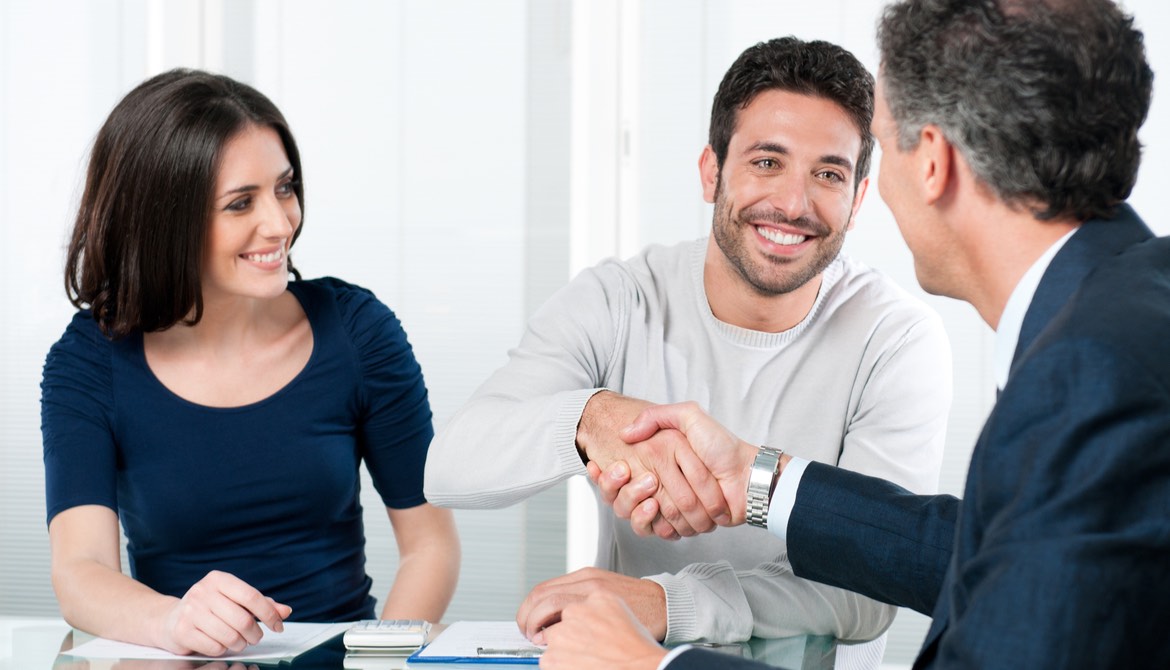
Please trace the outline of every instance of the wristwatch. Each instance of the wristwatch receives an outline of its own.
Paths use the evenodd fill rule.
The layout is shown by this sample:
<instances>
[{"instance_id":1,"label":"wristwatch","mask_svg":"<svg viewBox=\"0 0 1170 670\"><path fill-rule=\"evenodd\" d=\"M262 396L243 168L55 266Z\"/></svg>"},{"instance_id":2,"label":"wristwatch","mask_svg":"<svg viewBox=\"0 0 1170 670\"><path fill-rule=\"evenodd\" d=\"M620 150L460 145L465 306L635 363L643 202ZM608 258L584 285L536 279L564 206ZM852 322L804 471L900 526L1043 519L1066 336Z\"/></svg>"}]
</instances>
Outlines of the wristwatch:
<instances>
[{"instance_id":1,"label":"wristwatch","mask_svg":"<svg viewBox=\"0 0 1170 670\"><path fill-rule=\"evenodd\" d=\"M768 512L771 498L778 476L779 463L783 450L760 446L750 470L747 490L746 521L750 525L766 529Z\"/></svg>"}]
</instances>

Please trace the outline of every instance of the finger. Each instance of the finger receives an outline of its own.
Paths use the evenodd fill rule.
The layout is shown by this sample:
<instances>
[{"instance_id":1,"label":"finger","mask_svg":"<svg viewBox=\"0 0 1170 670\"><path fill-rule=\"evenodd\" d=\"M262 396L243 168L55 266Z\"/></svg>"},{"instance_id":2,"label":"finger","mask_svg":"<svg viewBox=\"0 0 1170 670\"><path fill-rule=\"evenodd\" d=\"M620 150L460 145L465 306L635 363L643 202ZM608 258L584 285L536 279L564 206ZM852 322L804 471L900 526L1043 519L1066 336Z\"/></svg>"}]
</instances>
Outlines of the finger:
<instances>
[{"instance_id":1,"label":"finger","mask_svg":"<svg viewBox=\"0 0 1170 670\"><path fill-rule=\"evenodd\" d=\"M712 519L716 524L725 526L730 524L732 520L730 505L726 499L720 484L700 458L689 447L676 450L675 457L677 465L696 495L708 518Z\"/></svg>"},{"instance_id":2,"label":"finger","mask_svg":"<svg viewBox=\"0 0 1170 670\"><path fill-rule=\"evenodd\" d=\"M648 439L661 429L680 429L685 422L685 418L689 413L698 409L698 405L693 402L684 402L668 405L653 405L641 411L633 422L619 431L619 436L626 442L631 444Z\"/></svg>"},{"instance_id":3,"label":"finger","mask_svg":"<svg viewBox=\"0 0 1170 670\"><path fill-rule=\"evenodd\" d=\"M263 631L251 613L239 604L225 597L211 604L211 614L223 624L230 632L226 632L217 625L210 621L205 621L201 627L208 633L236 652L247 646L258 643L263 638Z\"/></svg>"},{"instance_id":4,"label":"finger","mask_svg":"<svg viewBox=\"0 0 1170 670\"><path fill-rule=\"evenodd\" d=\"M661 488L657 477L652 472L645 472L633 481L628 483L612 492L617 494L611 500L606 497L606 502L612 506L615 513L620 518L629 519L636 508L644 501L651 498ZM603 496L607 496L611 493L602 486Z\"/></svg>"},{"instance_id":5,"label":"finger","mask_svg":"<svg viewBox=\"0 0 1170 670\"><path fill-rule=\"evenodd\" d=\"M529 613L535 604L536 592L536 588L527 595L518 608L515 619L518 627L530 640L532 636L529 632L527 624Z\"/></svg>"},{"instance_id":6,"label":"finger","mask_svg":"<svg viewBox=\"0 0 1170 670\"><path fill-rule=\"evenodd\" d=\"M213 657L222 655L230 650L228 647L198 628L194 628L186 633L180 642L194 654Z\"/></svg>"},{"instance_id":7,"label":"finger","mask_svg":"<svg viewBox=\"0 0 1170 670\"><path fill-rule=\"evenodd\" d=\"M635 482L631 484L631 475L628 464L619 461L606 470L598 482L599 495L606 504L613 506L615 502L622 494L623 489L633 486L638 490L646 491L644 498L650 496L658 487L657 478L651 473L642 473ZM614 509L621 518L628 518L628 514L622 514L620 510Z\"/></svg>"},{"instance_id":8,"label":"finger","mask_svg":"<svg viewBox=\"0 0 1170 670\"><path fill-rule=\"evenodd\" d=\"M253 637L257 642L262 636L262 632L252 619L251 624L244 623L241 617L248 618L241 608L235 607L234 611L230 611L228 606L217 605L208 613L195 622L196 628L227 649L233 651L241 651L251 644L255 644L249 640Z\"/></svg>"},{"instance_id":9,"label":"finger","mask_svg":"<svg viewBox=\"0 0 1170 670\"><path fill-rule=\"evenodd\" d=\"M584 596L568 593L560 593L541 600L535 604L530 613L526 625L525 634L531 640L539 644L538 639L543 639L542 631L560 622L562 611L566 605L582 600Z\"/></svg>"},{"instance_id":10,"label":"finger","mask_svg":"<svg viewBox=\"0 0 1170 670\"><path fill-rule=\"evenodd\" d=\"M660 483L659 492L654 495L659 499L660 513L682 537L712 530L717 524L707 512L705 506L680 469L676 459L679 454L692 452L690 444L685 436L676 430L666 430L658 433L650 440L637 444L634 448L641 466L656 473ZM716 506L722 493L715 484L716 494Z\"/></svg>"},{"instance_id":11,"label":"finger","mask_svg":"<svg viewBox=\"0 0 1170 670\"><path fill-rule=\"evenodd\" d=\"M276 632L283 632L283 620L286 620L292 614L292 607L283 603L279 603L270 597L266 597L276 610L281 620L279 623L280 628L275 628L269 627Z\"/></svg>"},{"instance_id":12,"label":"finger","mask_svg":"<svg viewBox=\"0 0 1170 670\"><path fill-rule=\"evenodd\" d=\"M708 513L690 483L672 458L669 463L665 463L655 469L661 483L659 494L660 513L675 529L679 534L685 537L711 530L717 525ZM682 449L690 450L685 445ZM721 491L718 496L722 498Z\"/></svg>"},{"instance_id":13,"label":"finger","mask_svg":"<svg viewBox=\"0 0 1170 670\"><path fill-rule=\"evenodd\" d=\"M261 592L242 580L232 575L226 575L229 579L224 580L220 586L221 592L235 604L247 612L243 619L233 611L223 611L220 616L230 622L243 633L256 633L255 639L248 635L249 643L254 644L259 641L262 632L255 624L256 619L263 623L271 630L278 632L283 631L283 620L282 611L292 611L287 605L278 608L281 604L265 596Z\"/></svg>"},{"instance_id":14,"label":"finger","mask_svg":"<svg viewBox=\"0 0 1170 670\"><path fill-rule=\"evenodd\" d=\"M655 535L652 525L655 519L659 518L659 508L658 501L654 498L649 498L633 509L630 519L630 525L635 534L642 537L647 537Z\"/></svg>"},{"instance_id":15,"label":"finger","mask_svg":"<svg viewBox=\"0 0 1170 670\"><path fill-rule=\"evenodd\" d=\"M659 505L659 518L663 520L673 528L673 535L688 537L699 534L690 524L674 502L670 492L661 486L655 495ZM665 539L672 539L663 535L656 530L656 534Z\"/></svg>"},{"instance_id":16,"label":"finger","mask_svg":"<svg viewBox=\"0 0 1170 670\"><path fill-rule=\"evenodd\" d=\"M619 437L628 444L634 444L648 439L664 427L659 420L659 410L661 406L654 406L644 410L636 417L632 423L619 430ZM674 427L667 425L666 427Z\"/></svg>"},{"instance_id":17,"label":"finger","mask_svg":"<svg viewBox=\"0 0 1170 670\"><path fill-rule=\"evenodd\" d=\"M591 482L597 485L598 480L601 475L601 468L593 461L589 461L586 465L587 475Z\"/></svg>"},{"instance_id":18,"label":"finger","mask_svg":"<svg viewBox=\"0 0 1170 670\"><path fill-rule=\"evenodd\" d=\"M516 616L516 624L530 640L540 630L539 626L535 623L529 624L533 619L533 613L541 601L557 593L564 587L564 583L572 578L577 573L562 576L547 580L536 585L528 594L519 606Z\"/></svg>"},{"instance_id":19,"label":"finger","mask_svg":"<svg viewBox=\"0 0 1170 670\"><path fill-rule=\"evenodd\" d=\"M680 535L676 528L659 515L652 521L651 526L653 534L664 540L676 540L680 539Z\"/></svg>"}]
</instances>

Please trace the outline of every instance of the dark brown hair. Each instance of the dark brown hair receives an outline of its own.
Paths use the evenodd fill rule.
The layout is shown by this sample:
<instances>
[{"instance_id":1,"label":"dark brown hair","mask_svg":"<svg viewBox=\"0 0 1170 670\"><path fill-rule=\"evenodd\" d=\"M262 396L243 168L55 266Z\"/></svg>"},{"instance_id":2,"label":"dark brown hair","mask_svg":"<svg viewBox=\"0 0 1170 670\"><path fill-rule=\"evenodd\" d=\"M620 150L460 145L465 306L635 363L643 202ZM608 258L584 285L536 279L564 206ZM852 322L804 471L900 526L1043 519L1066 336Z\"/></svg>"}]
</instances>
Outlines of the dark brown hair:
<instances>
[{"instance_id":1,"label":"dark brown hair","mask_svg":"<svg viewBox=\"0 0 1170 670\"><path fill-rule=\"evenodd\" d=\"M89 308L102 331L109 337L120 337L136 330L144 332L161 331L181 321L194 324L202 317L201 265L221 152L227 141L251 123L277 131L294 173L294 190L303 211L304 203L301 166L297 145L282 114L270 100L251 87L227 77L195 70L177 69L150 78L131 91L115 107L97 135L88 166L86 181L67 255L64 284L71 303L79 309ZM292 237L294 242L303 228L303 221ZM300 278L289 260L289 271Z\"/></svg>"},{"instance_id":2,"label":"dark brown hair","mask_svg":"<svg viewBox=\"0 0 1170 670\"><path fill-rule=\"evenodd\" d=\"M721 169L727 154L730 140L735 130L739 111L747 107L761 92L777 89L799 94L824 98L839 105L853 121L862 139L855 174L855 187L867 176L874 142L870 127L873 114L874 81L872 76L850 52L839 46L823 41L805 41L789 36L762 42L746 49L731 66L721 82L713 102L709 131L709 141Z\"/></svg>"}]
</instances>

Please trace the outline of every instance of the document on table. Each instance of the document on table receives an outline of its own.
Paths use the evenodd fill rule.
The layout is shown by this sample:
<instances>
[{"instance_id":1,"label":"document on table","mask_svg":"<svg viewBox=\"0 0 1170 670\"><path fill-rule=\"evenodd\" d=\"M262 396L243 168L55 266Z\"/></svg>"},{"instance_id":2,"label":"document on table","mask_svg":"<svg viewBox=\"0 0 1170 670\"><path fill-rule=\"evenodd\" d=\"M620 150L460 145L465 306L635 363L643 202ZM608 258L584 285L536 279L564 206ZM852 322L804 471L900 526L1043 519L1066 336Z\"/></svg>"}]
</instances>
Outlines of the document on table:
<instances>
[{"instance_id":1,"label":"document on table","mask_svg":"<svg viewBox=\"0 0 1170 670\"><path fill-rule=\"evenodd\" d=\"M524 635L514 621L459 621L450 625L429 644L410 657L409 662L512 662L537 663L544 648L533 645Z\"/></svg>"},{"instance_id":2,"label":"document on table","mask_svg":"<svg viewBox=\"0 0 1170 670\"><path fill-rule=\"evenodd\" d=\"M345 632L354 623L306 623L286 622L282 633L273 632L262 623L263 637L256 645L249 646L239 653L230 653L217 657L173 654L162 649L99 638L88 641L64 653L85 658L104 658L170 660L207 660L278 661L295 657Z\"/></svg>"}]
</instances>

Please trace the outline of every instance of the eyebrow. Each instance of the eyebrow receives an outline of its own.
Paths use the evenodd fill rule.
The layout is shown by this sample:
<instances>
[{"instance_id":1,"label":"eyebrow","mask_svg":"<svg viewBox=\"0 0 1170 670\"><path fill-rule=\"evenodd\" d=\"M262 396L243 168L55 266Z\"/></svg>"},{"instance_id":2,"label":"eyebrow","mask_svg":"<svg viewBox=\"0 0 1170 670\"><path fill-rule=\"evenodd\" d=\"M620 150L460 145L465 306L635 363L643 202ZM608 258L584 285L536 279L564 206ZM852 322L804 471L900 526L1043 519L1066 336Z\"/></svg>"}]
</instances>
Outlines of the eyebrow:
<instances>
[{"instance_id":1,"label":"eyebrow","mask_svg":"<svg viewBox=\"0 0 1170 670\"><path fill-rule=\"evenodd\" d=\"M230 190L217 197L217 201L229 196L256 191L260 188L258 185L243 185ZM291 165L278 176L275 180L280 181L291 176L293 172L293 167Z\"/></svg>"},{"instance_id":2,"label":"eyebrow","mask_svg":"<svg viewBox=\"0 0 1170 670\"><path fill-rule=\"evenodd\" d=\"M772 142L758 142L748 148L748 152L758 151L762 151L784 155L790 155L788 149L783 145ZM820 157L819 162L838 166L843 168L850 172L853 170L853 163L848 158L838 155L828 154Z\"/></svg>"}]
</instances>

